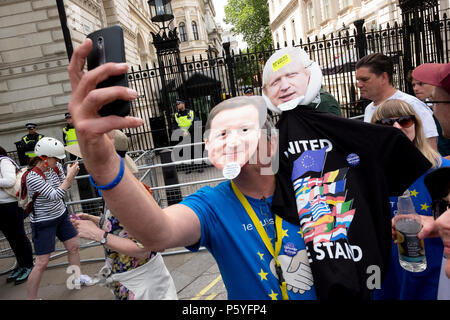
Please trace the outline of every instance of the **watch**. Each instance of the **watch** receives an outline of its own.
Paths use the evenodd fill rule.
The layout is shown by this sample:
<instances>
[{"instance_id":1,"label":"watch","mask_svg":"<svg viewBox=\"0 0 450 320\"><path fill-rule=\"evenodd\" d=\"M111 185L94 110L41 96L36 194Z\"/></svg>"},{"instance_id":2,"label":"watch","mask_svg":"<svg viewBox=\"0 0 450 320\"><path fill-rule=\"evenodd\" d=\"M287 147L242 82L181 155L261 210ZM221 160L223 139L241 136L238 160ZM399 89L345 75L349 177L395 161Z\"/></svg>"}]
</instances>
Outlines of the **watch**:
<instances>
[{"instance_id":1,"label":"watch","mask_svg":"<svg viewBox=\"0 0 450 320\"><path fill-rule=\"evenodd\" d=\"M109 233L107 232L105 232L101 240L100 239L100 244L105 245L107 240L107 237Z\"/></svg>"}]
</instances>

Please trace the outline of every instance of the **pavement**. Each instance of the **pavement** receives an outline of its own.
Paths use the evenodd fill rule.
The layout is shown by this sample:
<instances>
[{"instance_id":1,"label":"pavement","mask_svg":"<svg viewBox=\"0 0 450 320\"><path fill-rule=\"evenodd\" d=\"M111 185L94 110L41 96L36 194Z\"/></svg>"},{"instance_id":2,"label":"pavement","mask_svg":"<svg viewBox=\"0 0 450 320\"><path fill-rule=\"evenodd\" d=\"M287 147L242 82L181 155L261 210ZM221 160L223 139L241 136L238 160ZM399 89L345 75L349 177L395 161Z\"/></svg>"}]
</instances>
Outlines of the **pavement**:
<instances>
[{"instance_id":1,"label":"pavement","mask_svg":"<svg viewBox=\"0 0 450 320\"><path fill-rule=\"evenodd\" d=\"M214 259L206 249L196 253L187 252L182 247L165 252L163 256L166 265L174 280L178 295L178 299L183 300L227 300L227 294L218 269ZM98 285L90 286L83 286L79 289L68 289L66 282L71 274L66 273L67 266L67 255L50 261L49 266L43 275L38 292L38 298L45 300L114 300L114 296L108 289ZM92 277L105 264L101 260L105 257L101 246L80 249L81 265L81 273ZM26 298L27 282L22 284L6 283L6 279L10 274L0 275L0 300L22 300ZM0 259L0 270L5 270L14 264L14 258Z\"/></svg>"}]
</instances>

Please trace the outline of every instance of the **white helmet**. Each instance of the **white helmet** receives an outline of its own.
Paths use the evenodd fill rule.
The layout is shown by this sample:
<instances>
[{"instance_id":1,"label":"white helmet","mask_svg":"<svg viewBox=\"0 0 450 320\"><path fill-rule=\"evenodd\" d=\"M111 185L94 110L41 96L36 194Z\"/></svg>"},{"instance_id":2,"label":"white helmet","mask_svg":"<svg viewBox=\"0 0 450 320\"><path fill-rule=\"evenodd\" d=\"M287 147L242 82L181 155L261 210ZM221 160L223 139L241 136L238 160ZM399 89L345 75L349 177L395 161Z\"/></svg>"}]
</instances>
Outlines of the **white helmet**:
<instances>
[{"instance_id":1,"label":"white helmet","mask_svg":"<svg viewBox=\"0 0 450 320\"><path fill-rule=\"evenodd\" d=\"M54 138L50 137L43 137L43 138L39 140L36 144L34 151L37 156L41 156L54 157L60 159L64 159L66 156L64 146L60 141Z\"/></svg>"}]
</instances>

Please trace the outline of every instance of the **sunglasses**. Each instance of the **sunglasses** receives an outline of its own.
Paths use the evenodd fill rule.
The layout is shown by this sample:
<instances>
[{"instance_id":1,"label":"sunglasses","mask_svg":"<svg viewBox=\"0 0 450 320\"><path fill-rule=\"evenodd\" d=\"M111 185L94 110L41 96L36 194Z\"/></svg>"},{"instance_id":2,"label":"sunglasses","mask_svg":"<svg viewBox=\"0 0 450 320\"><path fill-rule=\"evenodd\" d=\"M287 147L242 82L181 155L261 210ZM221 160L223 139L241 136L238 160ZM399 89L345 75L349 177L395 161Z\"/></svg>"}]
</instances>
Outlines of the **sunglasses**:
<instances>
[{"instance_id":1,"label":"sunglasses","mask_svg":"<svg viewBox=\"0 0 450 320\"><path fill-rule=\"evenodd\" d=\"M437 200L434 200L432 203L432 210L434 219L438 219L443 213L449 209L450 209L450 204L448 201L441 199Z\"/></svg>"},{"instance_id":2,"label":"sunglasses","mask_svg":"<svg viewBox=\"0 0 450 320\"><path fill-rule=\"evenodd\" d=\"M415 122L415 116L413 115L406 115L408 116L403 116L396 118L386 118L378 120L375 123L388 126L393 126L396 121L400 126L404 128L408 128L412 126Z\"/></svg>"}]
</instances>

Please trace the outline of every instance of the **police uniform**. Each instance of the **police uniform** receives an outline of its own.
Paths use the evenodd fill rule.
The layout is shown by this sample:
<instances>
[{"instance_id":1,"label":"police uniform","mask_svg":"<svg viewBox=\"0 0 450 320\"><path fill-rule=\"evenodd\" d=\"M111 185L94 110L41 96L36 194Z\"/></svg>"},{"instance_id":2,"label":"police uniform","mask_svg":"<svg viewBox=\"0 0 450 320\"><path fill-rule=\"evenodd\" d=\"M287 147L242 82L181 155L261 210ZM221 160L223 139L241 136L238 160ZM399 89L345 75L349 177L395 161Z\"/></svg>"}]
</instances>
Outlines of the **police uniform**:
<instances>
[{"instance_id":1,"label":"police uniform","mask_svg":"<svg viewBox=\"0 0 450 320\"><path fill-rule=\"evenodd\" d=\"M64 145L67 146L72 145L78 143L75 129L73 125L72 124L68 124L62 129L63 133L63 137ZM71 117L70 113L66 113L65 115L65 119L69 118Z\"/></svg>"},{"instance_id":2,"label":"police uniform","mask_svg":"<svg viewBox=\"0 0 450 320\"><path fill-rule=\"evenodd\" d=\"M191 126L194 119L194 114L193 110L186 108L185 110L176 112L175 115L175 120L180 128L181 129L185 132L188 132Z\"/></svg>"},{"instance_id":3,"label":"police uniform","mask_svg":"<svg viewBox=\"0 0 450 320\"><path fill-rule=\"evenodd\" d=\"M28 134L22 137L21 140L22 146L25 153L25 156L28 157L28 160L36 156L35 152L34 154L34 149L37 142L44 137L44 135L37 133L33 134ZM28 123L25 125L27 129L32 129L37 127L37 125L33 123Z\"/></svg>"}]
</instances>

